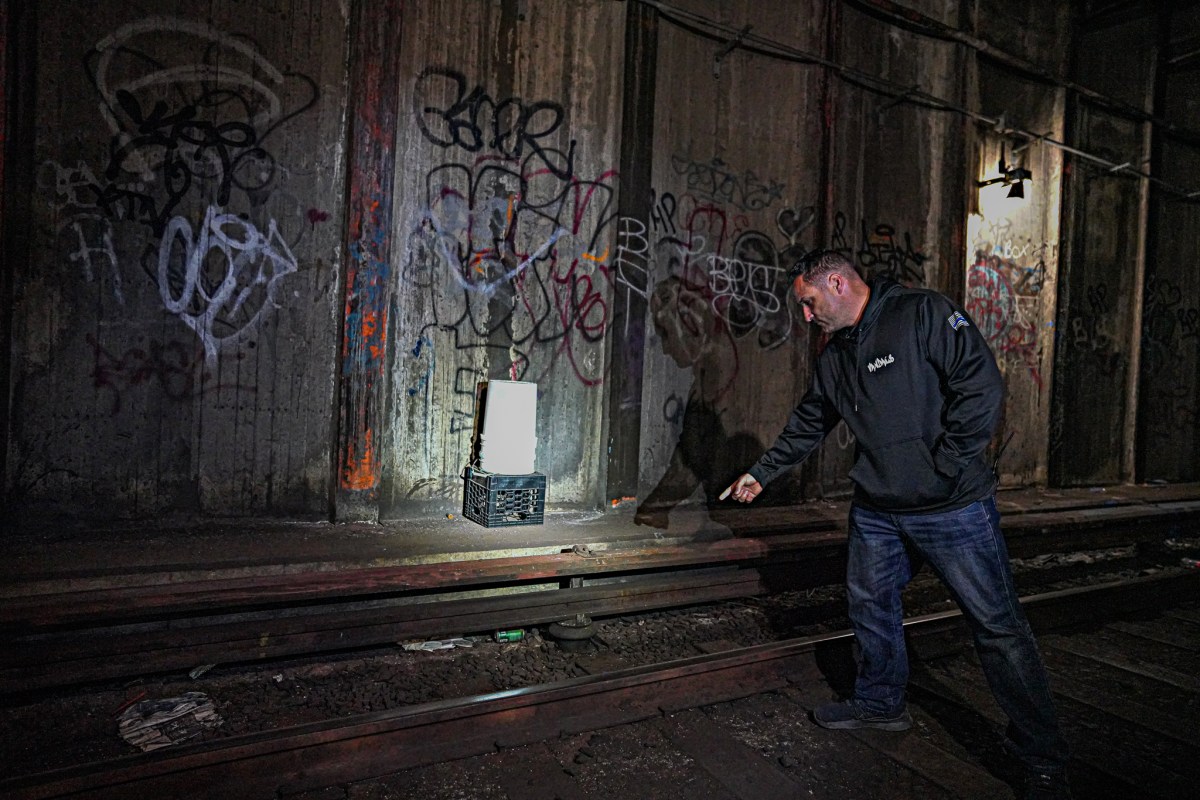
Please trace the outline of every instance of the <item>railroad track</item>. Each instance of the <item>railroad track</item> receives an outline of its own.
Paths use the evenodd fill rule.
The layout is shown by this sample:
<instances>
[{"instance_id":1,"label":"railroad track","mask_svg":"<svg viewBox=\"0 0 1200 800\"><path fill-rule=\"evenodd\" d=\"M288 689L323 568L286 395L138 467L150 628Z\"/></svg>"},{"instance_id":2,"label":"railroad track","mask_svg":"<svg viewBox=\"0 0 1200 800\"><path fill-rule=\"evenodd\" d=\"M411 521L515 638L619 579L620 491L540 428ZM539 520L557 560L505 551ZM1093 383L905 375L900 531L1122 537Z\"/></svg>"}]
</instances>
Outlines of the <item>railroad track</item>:
<instances>
[{"instance_id":1,"label":"railroad track","mask_svg":"<svg viewBox=\"0 0 1200 800\"><path fill-rule=\"evenodd\" d=\"M852 635L843 632L798 639L532 687L433 703L133 756L0 782L0 796L23 800L78 797L97 798L163 797L270 797L338 785L568 734L607 728L763 692L810 687L826 679L827 664L847 661ZM1200 572L1153 577L1032 596L1021 601L1040 637L1085 622L1108 621L1143 610L1200 600ZM906 620L914 660L925 663L963 651L966 630L958 612L946 612ZM1097 757L1096 769L1104 770L1103 758Z\"/></svg>"},{"instance_id":2,"label":"railroad track","mask_svg":"<svg viewBox=\"0 0 1200 800\"><path fill-rule=\"evenodd\" d=\"M583 612L598 617L685 606L841 582L844 571L844 533L829 530L756 535L708 542L605 550L580 547L558 553L446 563L334 569L298 574L249 574L215 578L191 574L124 577L126 584L97 588L68 579L15 585L0 591L0 695L189 670L200 665L243 663L347 651L459 631L481 631L546 624ZM1200 517L1200 502L1185 501L1113 508L1084 508L1014 515L1004 523L1012 556L1136 543L1162 542L1164 526L1178 526Z\"/></svg>"}]
</instances>

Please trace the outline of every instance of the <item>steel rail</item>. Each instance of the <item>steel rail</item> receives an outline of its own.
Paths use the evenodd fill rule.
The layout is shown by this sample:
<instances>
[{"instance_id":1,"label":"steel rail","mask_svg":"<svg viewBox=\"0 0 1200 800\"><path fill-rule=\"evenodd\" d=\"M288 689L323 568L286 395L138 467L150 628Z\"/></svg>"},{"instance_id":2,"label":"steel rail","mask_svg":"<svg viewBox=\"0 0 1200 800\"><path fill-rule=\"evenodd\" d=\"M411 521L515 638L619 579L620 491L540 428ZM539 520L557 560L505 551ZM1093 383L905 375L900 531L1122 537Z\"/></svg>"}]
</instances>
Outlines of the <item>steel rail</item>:
<instances>
[{"instance_id":1,"label":"steel rail","mask_svg":"<svg viewBox=\"0 0 1200 800\"><path fill-rule=\"evenodd\" d=\"M45 587L17 585L0 591L0 632L35 630L92 623L146 620L195 613L214 613L222 609L268 607L286 604L428 592L446 589L484 588L620 574L733 564L752 564L784 558L803 559L806 554L844 544L844 531L737 537L694 543L596 550L587 556L573 552L447 561L433 563L374 567L351 565L317 571L190 580L95 588L52 585ZM1200 518L1200 502L1196 504L1196 516Z\"/></svg>"},{"instance_id":2,"label":"steel rail","mask_svg":"<svg viewBox=\"0 0 1200 800\"><path fill-rule=\"evenodd\" d=\"M214 578L208 572L134 574L108 577L103 585L80 578L13 582L0 588L0 634L75 625L168 618L175 615L218 612L223 609L279 606L283 604L439 590L447 586L483 588L533 582L724 564L760 565L786 559L801 561L844 546L845 529L797 522L793 514L781 514L777 519L725 539L609 549L597 544L587 556L568 550L557 553L380 566L341 564L277 574L254 573ZM1022 556L1051 546L1102 547L1112 542L1161 539L1162 528L1193 523L1200 518L1200 500L1180 498L1152 502L1114 501L1112 505L1087 504L1009 514L1002 523L1011 556ZM714 519L736 529L736 517L726 512L714 513Z\"/></svg>"},{"instance_id":3,"label":"steel rail","mask_svg":"<svg viewBox=\"0 0 1200 800\"><path fill-rule=\"evenodd\" d=\"M0 606L0 694L43 690L59 686L190 669L201 664L233 664L381 646L405 639L442 636L547 623L582 612L597 616L639 612L759 595L770 589L804 589L841 581L844 570L844 533L826 531L733 538L710 542L597 551L587 556L572 552L433 564L409 565L119 587L49 594L18 587L9 591ZM1016 557L1054 550L1090 549L1161 539L1163 525L1179 525L1200 515L1200 502L1184 500L1013 514L1005 523L1010 554ZM722 569L730 574L709 578L710 571Z\"/></svg>"},{"instance_id":4,"label":"steel rail","mask_svg":"<svg viewBox=\"0 0 1200 800\"><path fill-rule=\"evenodd\" d=\"M0 795L15 800L52 800L84 797L97 799L162 796L175 798L250 797L311 790L375 777L423 765L492 752L497 749L632 722L666 713L746 696L822 676L823 655L845 655L853 635L840 632L622 670L608 674L358 716L64 769L0 782ZM1135 579L1032 596L1021 601L1033 625L1040 632L1200 597L1200 572ZM961 648L965 627L959 612L949 611L905 620L916 658L927 658L945 648Z\"/></svg>"},{"instance_id":5,"label":"steel rail","mask_svg":"<svg viewBox=\"0 0 1200 800\"><path fill-rule=\"evenodd\" d=\"M231 664L350 650L407 640L544 624L574 617L577 613L610 616L761 595L767 588L758 570L729 568L687 574L669 573L639 577L635 580L462 599L439 593L416 602L400 600L297 607L292 609L188 618L169 625L147 624L73 630L10 639L0 654L0 692L13 693L91 682L190 669L201 664Z\"/></svg>"}]
</instances>

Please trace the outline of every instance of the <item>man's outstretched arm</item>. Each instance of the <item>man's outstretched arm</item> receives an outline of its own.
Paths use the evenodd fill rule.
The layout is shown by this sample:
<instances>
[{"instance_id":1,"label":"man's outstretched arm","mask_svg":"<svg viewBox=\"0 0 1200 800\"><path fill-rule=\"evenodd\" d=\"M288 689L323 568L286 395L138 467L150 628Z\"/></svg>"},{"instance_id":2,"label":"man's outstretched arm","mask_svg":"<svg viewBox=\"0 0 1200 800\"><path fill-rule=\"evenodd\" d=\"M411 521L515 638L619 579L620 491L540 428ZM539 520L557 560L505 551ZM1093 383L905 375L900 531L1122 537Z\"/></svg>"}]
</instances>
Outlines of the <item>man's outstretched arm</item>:
<instances>
[{"instance_id":1,"label":"man's outstretched arm","mask_svg":"<svg viewBox=\"0 0 1200 800\"><path fill-rule=\"evenodd\" d=\"M751 503L762 491L765 486L778 475L806 459L840 420L840 416L827 401L821 380L815 375L812 383L799 404L792 412L787 424L775 442L752 467L732 484L718 498L724 500L732 495L740 502Z\"/></svg>"}]
</instances>

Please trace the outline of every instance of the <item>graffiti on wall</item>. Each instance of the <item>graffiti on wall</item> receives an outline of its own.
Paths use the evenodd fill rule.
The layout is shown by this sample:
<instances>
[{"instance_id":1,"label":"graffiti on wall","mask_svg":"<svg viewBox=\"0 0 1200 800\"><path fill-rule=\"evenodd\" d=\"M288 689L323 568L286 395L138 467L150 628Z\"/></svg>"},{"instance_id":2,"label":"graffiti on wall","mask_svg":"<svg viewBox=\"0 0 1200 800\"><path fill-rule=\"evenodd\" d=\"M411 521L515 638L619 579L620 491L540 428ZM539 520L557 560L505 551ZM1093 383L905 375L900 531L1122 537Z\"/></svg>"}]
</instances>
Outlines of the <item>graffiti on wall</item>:
<instances>
[{"instance_id":1,"label":"graffiti on wall","mask_svg":"<svg viewBox=\"0 0 1200 800\"><path fill-rule=\"evenodd\" d=\"M716 204L734 208L743 211L756 211L766 208L776 201L781 201L785 185L772 180L764 182L753 171L747 170L738 173L733 170L718 156L705 163L694 160L690 156L674 154L669 160L674 173L685 177L688 193Z\"/></svg>"},{"instance_id":2,"label":"graffiti on wall","mask_svg":"<svg viewBox=\"0 0 1200 800\"><path fill-rule=\"evenodd\" d=\"M270 138L288 121L310 109L317 101L317 86L305 76L280 71L244 37L225 33L205 23L169 17L151 17L124 26L100 41L83 59L100 101L101 115L111 134L109 159L95 188L97 204L112 218L136 220L160 236L182 203L192 212L199 204L225 207L237 196L249 207L261 207L280 186L284 170L271 151ZM284 96L303 98L289 106ZM164 53L170 53L171 62L163 62Z\"/></svg>"},{"instance_id":3,"label":"graffiti on wall","mask_svg":"<svg viewBox=\"0 0 1200 800\"><path fill-rule=\"evenodd\" d=\"M630 217L621 217L618 222L616 251L610 265L610 275L615 291L623 295L622 299L626 307L630 307L634 295L644 299L648 297L653 280L652 267L651 239L646 222ZM628 335L632 321L627 314L624 334Z\"/></svg>"},{"instance_id":4,"label":"graffiti on wall","mask_svg":"<svg viewBox=\"0 0 1200 800\"><path fill-rule=\"evenodd\" d=\"M109 285L108 290L120 306L125 303L119 257L114 247L112 220L97 206L95 189L100 183L87 163L79 161L73 166L66 166L52 160L40 165L37 174L37 186L42 195L50 198L49 204L57 221L55 247L78 272L79 276L89 283L100 281Z\"/></svg>"},{"instance_id":5,"label":"graffiti on wall","mask_svg":"<svg viewBox=\"0 0 1200 800\"><path fill-rule=\"evenodd\" d=\"M1062 348L1060 356L1069 364L1066 373L1075 390L1091 391L1098 379L1118 393L1122 390L1129 365L1117 321L1120 316L1120 303L1107 282L1089 282L1085 285L1081 300L1070 303L1069 319L1056 339L1056 347ZM1058 402L1051 405L1049 436L1049 451L1054 458L1069 457L1070 431L1068 425L1067 402ZM1107 407L1119 415L1123 413L1126 404L1113 397Z\"/></svg>"},{"instance_id":6,"label":"graffiti on wall","mask_svg":"<svg viewBox=\"0 0 1200 800\"><path fill-rule=\"evenodd\" d=\"M809 208L784 207L774 214L775 231L771 232L752 227L748 216L692 194L675 195L670 192L656 193L651 220L652 250L650 256L660 277L677 276L690 291L707 298L712 314L735 340L754 334L758 346L768 349L778 346L792 336L793 314L787 300L787 267L781 263L781 255L812 222L816 214Z\"/></svg>"},{"instance_id":7,"label":"graffiti on wall","mask_svg":"<svg viewBox=\"0 0 1200 800\"><path fill-rule=\"evenodd\" d=\"M684 345L684 357L716 340L766 349L778 348L804 327L793 312L783 252L810 237L818 215L814 206L785 201L785 183L714 159L675 155L669 164L683 191L654 191L648 218L617 216L617 172L593 165L578 151L566 109L554 99L508 96L447 66L424 69L413 81L412 126L434 156L417 195L421 198L408 221L399 283L423 296L423 322L397 352L407 359L408 384L398 389L413 398L428 394L439 347L489 352L488 364L509 364L510 377L538 382L552 371L568 370L583 386L594 387L605 381L602 345L610 334L613 303L652 302L657 287L668 282L679 289L658 300L656 312L680 297L704 303L704 341ZM912 285L924 282L926 257L911 235L885 222L849 224L839 213L839 237L868 276L887 275ZM468 369L455 392L455 431L467 431L475 399L475 383L487 377ZM721 378L726 386L737 378L736 352ZM626 317L624 335L634 335L641 323ZM674 309L680 319L697 309Z\"/></svg>"},{"instance_id":8,"label":"graffiti on wall","mask_svg":"<svg viewBox=\"0 0 1200 800\"><path fill-rule=\"evenodd\" d=\"M560 180L548 171L522 172L522 165L488 159L467 165L454 163L439 165L427 175L424 211L411 232L404 280L427 294L432 308L429 326L453 331L458 349L494 348L493 333L502 329L517 355L510 359L520 378L537 380L563 358L584 385L596 385L603 379L598 365L589 358L589 348L601 342L608 327L611 297L608 247L601 245L602 235L615 221L615 172L606 172L590 180ZM507 358L509 344L500 355Z\"/></svg>"},{"instance_id":9,"label":"graffiti on wall","mask_svg":"<svg viewBox=\"0 0 1200 800\"><path fill-rule=\"evenodd\" d=\"M195 230L185 216L172 217L164 231L158 257L157 282L164 307L192 329L201 341L209 364L213 364L222 348L237 346L255 334L262 318L277 306L281 280L297 269L295 258L279 234L274 219L265 234L236 214L220 213L210 206L203 221Z\"/></svg>"},{"instance_id":10,"label":"graffiti on wall","mask_svg":"<svg viewBox=\"0 0 1200 800\"><path fill-rule=\"evenodd\" d=\"M1043 386L1040 365L1041 355L1038 298L1058 256L1056 243L1035 241L1021 234L1009 217L986 218L973 214L968 225L974 262L968 267L966 308L983 332L999 361L1026 369L1039 391ZM1101 360L1110 340L1104 338L1107 322L1090 318L1080 322L1084 332L1103 349L1093 351Z\"/></svg>"},{"instance_id":11,"label":"graffiti on wall","mask_svg":"<svg viewBox=\"0 0 1200 800\"><path fill-rule=\"evenodd\" d=\"M493 99L481 85L469 89L467 78L450 69L430 68L416 78L413 111L421 134L448 157L426 174L421 212L410 227L403 281L423 291L431 303L429 327L452 331L456 349L497 348L494 334L502 330L505 343L500 357L510 360L515 377L535 381L564 359L581 384L593 386L603 381L602 364L595 352L608 330L614 269L621 257L610 243L616 223L617 172L608 169L589 176L577 173L574 140L563 149L555 146L566 115L562 106L548 99L529 103L518 98Z\"/></svg>"},{"instance_id":12,"label":"graffiti on wall","mask_svg":"<svg viewBox=\"0 0 1200 800\"><path fill-rule=\"evenodd\" d=\"M1055 242L1036 241L1015 231L1012 220L1006 217L987 220L975 216L972 221L972 227L977 229L973 238L972 247L976 264L983 264L1004 274L1010 286L1020 296L1036 296L1041 292L1048 272L1048 264L1057 263L1058 246Z\"/></svg>"},{"instance_id":13,"label":"graffiti on wall","mask_svg":"<svg viewBox=\"0 0 1200 800\"><path fill-rule=\"evenodd\" d=\"M1160 440L1177 440L1196 428L1195 377L1196 349L1200 341L1200 309L1189 303L1182 286L1157 273L1150 273L1146 282L1142 331L1142 400L1149 438Z\"/></svg>"},{"instance_id":14,"label":"graffiti on wall","mask_svg":"<svg viewBox=\"0 0 1200 800\"><path fill-rule=\"evenodd\" d=\"M1035 323L1027 319L1017 294L1005 273L984 263L976 263L968 271L965 307L978 326L999 360L1020 365L1027 369L1037 387L1043 388L1039 364L1040 354L1038 331Z\"/></svg>"},{"instance_id":15,"label":"graffiti on wall","mask_svg":"<svg viewBox=\"0 0 1200 800\"><path fill-rule=\"evenodd\" d=\"M733 339L741 340L753 333L756 345L768 349L781 345L793 336L799 324L788 301L790 283L782 256L789 247L803 243L818 216L813 205L784 205L772 215L773 230L753 226L748 215L689 192L678 197L670 192L660 192L654 198L649 227L635 220L622 220L622 226L632 228L637 246L622 263L623 269L631 265L638 276L651 273L679 276L691 290L706 293L715 317L724 323ZM882 222L871 228L861 220L861 238L846 231L846 216L838 211L831 244L857 264L866 278L885 277L918 286L926 280L922 266L927 257L914 246L910 235ZM643 282L625 280L619 282L633 291L647 285ZM657 266L652 271L645 266L648 262Z\"/></svg>"},{"instance_id":16,"label":"graffiti on wall","mask_svg":"<svg viewBox=\"0 0 1200 800\"><path fill-rule=\"evenodd\" d=\"M225 382L217 383L213 372L204 368L205 353L203 348L191 342L186 343L175 340L165 342L151 341L144 346L133 346L121 352L114 352L104 347L95 336L89 334L84 338L92 353L93 365L92 378L94 387L112 416L121 413L127 393L150 385L165 398L181 401L191 397L202 388L230 388L242 393L256 391L256 387Z\"/></svg>"},{"instance_id":17,"label":"graffiti on wall","mask_svg":"<svg viewBox=\"0 0 1200 800\"><path fill-rule=\"evenodd\" d=\"M674 275L707 297L713 312L736 340L753 335L757 346L773 349L789 339L797 325L788 299L786 267L779 262L784 249L801 241L816 220L816 208L782 202L783 183L730 169L719 157L706 163L677 154L670 164L689 186L687 193L654 192L649 220L619 217L615 214L616 172L581 175L574 140L567 138L566 111L555 101L500 97L451 68L425 69L414 82L413 116L422 138L448 157L426 173L422 209L409 228L403 281L425 292L432 310L429 327L453 331L455 348L515 348L515 354L495 353L511 359L515 377L535 380L564 358L583 385L597 386L604 377L586 355L608 332L611 302L649 298L656 281ZM845 229L845 215L838 214L840 242L853 242L854 257L870 278L881 273L912 284L924 281L924 256L909 236L882 222L869 229L864 219L861 240ZM765 229L751 224L764 210L775 225Z\"/></svg>"},{"instance_id":18,"label":"graffiti on wall","mask_svg":"<svg viewBox=\"0 0 1200 800\"><path fill-rule=\"evenodd\" d=\"M246 37L229 34L205 23L154 15L122 27L101 39L83 58L87 74L99 98L102 126L108 133L108 156L103 163L45 161L39 168L37 184L56 221L56 241L60 255L86 282L103 281L117 306L125 307L132 280L149 279L163 305L196 335L210 368L222 351L240 346L256 334L283 298L282 282L299 268L293 250L304 233L330 217L287 191L289 171L276 157L272 144L282 126L317 103L317 86L307 77L278 70Z\"/></svg>"},{"instance_id":19,"label":"graffiti on wall","mask_svg":"<svg viewBox=\"0 0 1200 800\"><path fill-rule=\"evenodd\" d=\"M687 157L672 161L674 172L687 178L687 192L655 191L647 220L621 218L615 288L647 299L658 345L666 357L692 374L686 400L673 393L665 399L661 414L676 434L675 446L657 484L640 504L635 521L664 527L666 510L690 497L699 485L712 498L763 450L763 443L744 429L743 404L754 403L755 382L738 379L747 352L778 349L807 328L790 297L789 270L793 257L816 246L814 236L818 215L816 206L790 202L765 190L751 203L747 194L735 194L750 183L730 180L715 168L725 166L718 159L704 166ZM838 212L834 246L849 257L866 278L887 277L913 285L925 282L924 264L927 258L909 234L888 223L847 225L847 216ZM853 434L841 424L829 438L830 446L845 450L855 447ZM782 184L759 181L757 185L782 188Z\"/></svg>"},{"instance_id":20,"label":"graffiti on wall","mask_svg":"<svg viewBox=\"0 0 1200 800\"><path fill-rule=\"evenodd\" d=\"M468 81L464 75L449 68L429 67L418 76L413 95L413 109L416 122L425 139L446 150L458 148L472 154L487 153L518 162L528 159L560 180L569 181L574 175L575 141L571 139L565 152L553 146L566 112L559 103L547 100L528 102L516 97L493 99L482 85L476 85L468 91Z\"/></svg>"},{"instance_id":21,"label":"graffiti on wall","mask_svg":"<svg viewBox=\"0 0 1200 800\"><path fill-rule=\"evenodd\" d=\"M845 214L839 211L835 215L830 247L840 252L858 265L863 276L869 280L878 277L885 277L908 286L920 286L925 284L926 278L923 266L928 257L913 246L911 235L907 232L900 233L890 223L879 223L869 228L865 218L860 218L857 244L852 244L847 232L848 221Z\"/></svg>"},{"instance_id":22,"label":"graffiti on wall","mask_svg":"<svg viewBox=\"0 0 1200 800\"><path fill-rule=\"evenodd\" d=\"M603 344L610 326L615 274L621 271L616 216L617 172L602 167L588 173L570 136L566 108L553 100L501 96L450 67L429 67L413 83L412 123L435 155L416 195L421 198L407 224L399 280L403 291L423 298L423 320L399 355L407 361L408 384L398 389L414 399L431 393L430 378L439 358L461 359L464 352L487 352L490 365L505 364L508 378L544 383L548 374L569 374L587 388L604 382ZM450 414L450 435L467 437L473 430L477 385L489 376L474 367L458 366L452 391L440 401ZM460 491L456 467L436 485L423 486L421 492ZM436 352L439 347L455 349L456 354Z\"/></svg>"},{"instance_id":23,"label":"graffiti on wall","mask_svg":"<svg viewBox=\"0 0 1200 800\"><path fill-rule=\"evenodd\" d=\"M1086 301L1082 310L1078 310L1071 316L1065 338L1070 350L1071 358L1078 364L1093 371L1102 378L1115 378L1123 376L1127 360L1126 355L1120 351L1115 324L1115 302L1105 281L1088 285L1085 290Z\"/></svg>"}]
</instances>

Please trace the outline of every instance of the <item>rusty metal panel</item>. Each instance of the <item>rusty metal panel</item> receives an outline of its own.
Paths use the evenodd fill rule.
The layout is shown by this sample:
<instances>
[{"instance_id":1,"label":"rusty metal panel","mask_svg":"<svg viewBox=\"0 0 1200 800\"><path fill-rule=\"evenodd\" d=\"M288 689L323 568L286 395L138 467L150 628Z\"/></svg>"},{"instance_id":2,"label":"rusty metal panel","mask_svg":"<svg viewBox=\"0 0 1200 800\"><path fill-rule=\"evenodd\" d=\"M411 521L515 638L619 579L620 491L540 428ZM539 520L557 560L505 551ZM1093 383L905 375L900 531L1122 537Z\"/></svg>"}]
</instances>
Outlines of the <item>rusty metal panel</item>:
<instances>
[{"instance_id":1,"label":"rusty metal panel","mask_svg":"<svg viewBox=\"0 0 1200 800\"><path fill-rule=\"evenodd\" d=\"M1073 162L1070 175L1071 253L1060 275L1057 350L1054 401L1049 443L1052 482L1057 485L1097 485L1119 483L1124 476L1124 426L1129 409L1126 387L1129 378L1130 354L1136 337L1137 304L1139 274L1136 267L1141 246L1140 199L1135 182L1126 176L1113 174L1103 167L1080 160ZM1082 104L1076 116L1078 146L1085 151L1136 154L1142 147L1141 126Z\"/></svg>"},{"instance_id":2,"label":"rusty metal panel","mask_svg":"<svg viewBox=\"0 0 1200 800\"><path fill-rule=\"evenodd\" d=\"M628 6L625 24L625 37L621 137L618 258L613 260L612 330L619 332L611 338L609 394L606 419L608 452L605 496L613 507L620 507L638 494L641 457L642 390L644 383L648 281L644 260L638 256L624 258L628 243L626 239L637 227L630 222L650 219L653 202L653 182L654 120L656 107L659 24L658 10L637 2Z\"/></svg>"},{"instance_id":3,"label":"rusty metal panel","mask_svg":"<svg viewBox=\"0 0 1200 800\"><path fill-rule=\"evenodd\" d=\"M30 243L30 203L34 174L32 157L34 133L32 110L32 92L35 70L35 9L33 3L16 0L4 3L0 13L0 107L0 493L0 513L8 513L15 499L10 491L7 455L12 431L10 393L11 379L13 288L16 265L27 261Z\"/></svg>"},{"instance_id":4,"label":"rusty metal panel","mask_svg":"<svg viewBox=\"0 0 1200 800\"><path fill-rule=\"evenodd\" d=\"M809 379L810 334L790 299L782 251L793 244L816 246L817 207L820 202L820 72L811 65L730 46L739 31L749 29L789 47L811 51L821 47L821 3L770 5L750 2L693 2L674 4L728 29L725 37L664 10L659 25L651 210L648 219L622 219L620 233L624 262L644 275L650 314L643 374L640 493L643 520L662 526L666 510L682 502L711 500L760 456L781 430ZM798 471L774 484L761 502L795 502L801 491Z\"/></svg>"},{"instance_id":5,"label":"rusty metal panel","mask_svg":"<svg viewBox=\"0 0 1200 800\"><path fill-rule=\"evenodd\" d=\"M955 72L962 67L955 48L884 25L864 16L852 15L843 20L843 57L860 72L878 76L892 86L885 93L848 81L837 81L838 104L832 168L835 203L829 241L852 257L865 277L885 276L911 286L923 286L946 291L957 260L942 222L961 208L950 188L962 185L955 149L961 146L961 119L926 108L917 97L896 96L897 87L912 87L917 92L952 99L961 92Z\"/></svg>"},{"instance_id":6,"label":"rusty metal panel","mask_svg":"<svg viewBox=\"0 0 1200 800\"><path fill-rule=\"evenodd\" d=\"M1116 484L1133 476L1127 454L1132 449L1125 432L1132 417L1130 387L1141 323L1140 306L1143 276L1139 267L1145 242L1142 220L1142 193L1137 179L1081 158L1072 158L1066 177L1062 268L1058 285L1057 346L1049 449L1051 482L1056 485ZM1153 42L1154 32L1151 20L1144 19L1081 34L1073 70L1093 88L1143 107L1151 96L1155 52L1151 49L1126 47L1129 41ZM1146 148L1144 124L1112 114L1081 98L1074 104L1070 138L1074 145L1085 152L1109 154L1109 158L1139 160Z\"/></svg>"},{"instance_id":7,"label":"rusty metal panel","mask_svg":"<svg viewBox=\"0 0 1200 800\"><path fill-rule=\"evenodd\" d=\"M976 0L977 5L975 34L1006 54L1027 60L1052 75L1065 76L1070 49L1067 45L1071 35L1071 3L1063 2L1048 3L1036 0Z\"/></svg>"},{"instance_id":8,"label":"rusty metal panel","mask_svg":"<svg viewBox=\"0 0 1200 800\"><path fill-rule=\"evenodd\" d=\"M1200 395L1200 272L1195 267L1197 242L1200 237L1200 207L1193 198L1186 200L1169 192L1154 192L1151 208L1152 231L1147 262L1142 331L1138 419L1138 477L1144 480L1195 481L1200 477L1200 428L1196 420L1197 399ZM1189 130L1200 130L1200 73L1193 58L1163 72L1157 113L1172 123ZM1171 136L1161 134L1153 172L1167 183L1196 190L1200 171L1200 148ZM1176 13L1166 34L1177 50L1194 50L1196 29L1200 29L1200 10L1191 9Z\"/></svg>"},{"instance_id":9,"label":"rusty metal panel","mask_svg":"<svg viewBox=\"0 0 1200 800\"><path fill-rule=\"evenodd\" d=\"M382 511L397 516L422 507L454 508L462 495L461 471L470 457L477 384L490 378L515 378L538 383L537 469L548 476L548 505L598 504L604 485L604 405L616 222L625 4L604 0L568 3L459 1L415 4L404 23L400 85L403 113L398 129L395 225L397 267L394 356L389 368L391 412L383 452Z\"/></svg>"},{"instance_id":10,"label":"rusty metal panel","mask_svg":"<svg viewBox=\"0 0 1200 800\"><path fill-rule=\"evenodd\" d=\"M17 69L10 78L9 58L16 62L16 54L20 52L14 39L18 28L17 18L23 11L22 7L5 3L0 8L0 262L0 327L0 491L7 490L7 460L9 429L9 359L11 352L11 268L16 259L9 219L9 206L6 201L14 180L12 176L6 177L6 168L16 148L10 128L16 126L16 115L10 111L10 105L14 105L18 95L15 80ZM8 507L5 501L0 508Z\"/></svg>"},{"instance_id":11,"label":"rusty metal panel","mask_svg":"<svg viewBox=\"0 0 1200 800\"><path fill-rule=\"evenodd\" d=\"M13 349L14 436L9 451L9 491L29 505L106 514L158 514L170 512L323 514L328 506L336 296L343 173L344 2L291 2L156 4L154 15L123 2L38 3L37 136L32 259L16 268Z\"/></svg>"},{"instance_id":12,"label":"rusty metal panel","mask_svg":"<svg viewBox=\"0 0 1200 800\"><path fill-rule=\"evenodd\" d=\"M906 285L937 289L962 302L960 268L963 234L963 124L960 117L932 109L920 101L920 93L955 101L962 97L962 52L952 45L905 31L848 7L838 25L835 58L863 74L877 76L889 85L885 91L852 76L834 78L830 166L829 245L846 253L866 278L887 277ZM846 475L853 462L854 440L842 427L825 446L819 475L823 487L849 489Z\"/></svg>"},{"instance_id":13,"label":"rusty metal panel","mask_svg":"<svg viewBox=\"0 0 1200 800\"><path fill-rule=\"evenodd\" d=\"M1062 154L1058 149L979 125L974 180L986 181L999 176L1002 154L1005 165L1027 168L1034 176L1023 184L1024 198L1009 197L1010 186L996 184L973 189L974 206L968 221L966 309L985 335L999 363L1007 387L1004 414L994 440L1004 450L998 468L1003 485L1022 485L1047 481L1049 416L1055 337L1062 168ZM984 62L980 68L980 109L992 119L1002 116L1012 128L1041 132L1062 141L1063 93L1055 88L1027 81Z\"/></svg>"}]
</instances>

